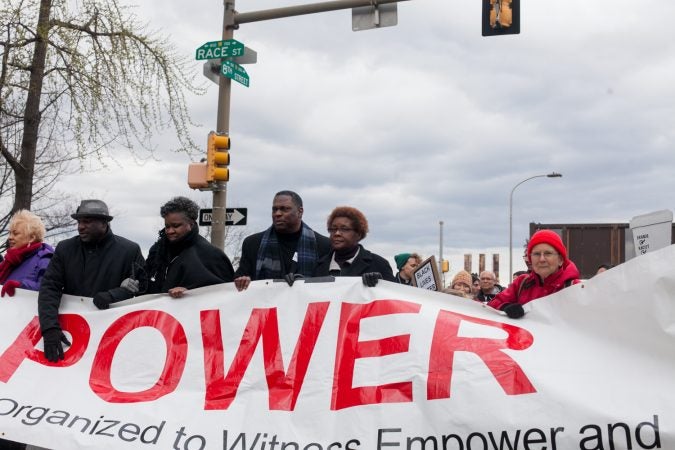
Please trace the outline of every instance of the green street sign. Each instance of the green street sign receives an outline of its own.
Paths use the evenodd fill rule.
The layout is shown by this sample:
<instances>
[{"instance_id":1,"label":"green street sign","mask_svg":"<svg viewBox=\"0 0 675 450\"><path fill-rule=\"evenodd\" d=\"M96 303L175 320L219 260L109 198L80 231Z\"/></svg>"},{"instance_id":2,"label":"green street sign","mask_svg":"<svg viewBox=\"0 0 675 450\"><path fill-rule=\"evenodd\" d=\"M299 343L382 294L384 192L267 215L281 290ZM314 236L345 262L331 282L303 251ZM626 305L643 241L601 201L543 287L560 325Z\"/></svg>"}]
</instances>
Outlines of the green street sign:
<instances>
[{"instance_id":1,"label":"green street sign","mask_svg":"<svg viewBox=\"0 0 675 450\"><path fill-rule=\"evenodd\" d=\"M234 39L230 39L228 40L216 41L208 42L204 44L196 50L196 59L199 60L224 58L225 57L238 57L244 55L244 44Z\"/></svg>"},{"instance_id":2,"label":"green street sign","mask_svg":"<svg viewBox=\"0 0 675 450\"><path fill-rule=\"evenodd\" d=\"M243 66L240 65L228 60L223 60L221 67L221 75L231 79L249 88L249 76Z\"/></svg>"}]
</instances>

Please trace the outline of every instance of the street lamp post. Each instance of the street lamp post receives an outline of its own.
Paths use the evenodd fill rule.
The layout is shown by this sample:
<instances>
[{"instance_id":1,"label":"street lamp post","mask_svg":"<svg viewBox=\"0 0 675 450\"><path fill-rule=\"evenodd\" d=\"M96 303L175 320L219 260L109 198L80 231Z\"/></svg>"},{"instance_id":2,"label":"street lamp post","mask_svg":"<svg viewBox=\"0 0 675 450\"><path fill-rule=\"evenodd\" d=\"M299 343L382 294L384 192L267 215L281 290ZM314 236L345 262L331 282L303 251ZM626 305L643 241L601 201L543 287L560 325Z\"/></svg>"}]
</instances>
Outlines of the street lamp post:
<instances>
[{"instance_id":1,"label":"street lamp post","mask_svg":"<svg viewBox=\"0 0 675 450\"><path fill-rule=\"evenodd\" d=\"M515 185L512 189L510 193L509 204L509 280L513 282L513 240L512 236L513 232L513 195L516 188L522 184L530 180L537 178L545 177L552 178L562 177L562 174L554 172L547 174L543 174L532 176L521 181Z\"/></svg>"},{"instance_id":2,"label":"street lamp post","mask_svg":"<svg viewBox=\"0 0 675 450\"><path fill-rule=\"evenodd\" d=\"M445 287L445 272L443 272L443 228L444 222L439 220L439 258L438 265L439 273L441 278L442 286Z\"/></svg>"}]
</instances>

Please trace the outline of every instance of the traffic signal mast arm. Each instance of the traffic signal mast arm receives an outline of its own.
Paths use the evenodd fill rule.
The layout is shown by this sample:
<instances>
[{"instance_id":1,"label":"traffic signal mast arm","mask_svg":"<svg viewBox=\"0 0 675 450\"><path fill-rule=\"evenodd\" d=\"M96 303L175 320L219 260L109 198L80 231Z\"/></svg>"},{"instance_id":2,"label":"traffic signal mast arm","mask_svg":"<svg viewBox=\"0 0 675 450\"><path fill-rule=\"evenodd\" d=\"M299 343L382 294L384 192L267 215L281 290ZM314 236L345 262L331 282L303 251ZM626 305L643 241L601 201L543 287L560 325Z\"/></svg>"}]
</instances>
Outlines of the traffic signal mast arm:
<instances>
[{"instance_id":1,"label":"traffic signal mast arm","mask_svg":"<svg viewBox=\"0 0 675 450\"><path fill-rule=\"evenodd\" d=\"M226 191L229 178L229 169L223 166L229 163L229 131L231 91L231 78L221 77L219 81L218 106L216 125L217 133L213 133L213 142L214 149L223 143L223 139L227 140L227 147L224 151L228 156L216 155L224 150L214 150L212 160L207 154L207 178L213 187L213 208L211 236L211 243L224 250L226 213ZM408 0L338 0L243 13L235 12L235 0L224 0L223 25L221 40L228 41L233 39L234 30L238 28L240 24L322 12L371 6L376 10L378 4L396 3ZM209 134L209 153L211 148L212 134ZM197 183L190 186L201 187L203 183Z\"/></svg>"},{"instance_id":2,"label":"traffic signal mast arm","mask_svg":"<svg viewBox=\"0 0 675 450\"><path fill-rule=\"evenodd\" d=\"M232 24L236 29L240 24L289 17L324 12L368 6L375 6L383 4L396 3L409 0L336 0L332 1L299 5L241 13L234 12L234 19Z\"/></svg>"}]
</instances>

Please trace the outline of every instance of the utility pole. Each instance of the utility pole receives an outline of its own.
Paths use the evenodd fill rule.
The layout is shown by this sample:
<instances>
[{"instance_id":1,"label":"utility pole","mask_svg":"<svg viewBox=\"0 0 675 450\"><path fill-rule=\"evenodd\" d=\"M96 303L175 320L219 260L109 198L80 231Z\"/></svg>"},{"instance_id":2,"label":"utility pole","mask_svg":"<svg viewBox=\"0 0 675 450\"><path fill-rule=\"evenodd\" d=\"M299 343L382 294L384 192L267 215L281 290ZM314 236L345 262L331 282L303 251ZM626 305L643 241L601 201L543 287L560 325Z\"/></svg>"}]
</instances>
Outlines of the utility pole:
<instances>
[{"instance_id":1,"label":"utility pole","mask_svg":"<svg viewBox=\"0 0 675 450\"><path fill-rule=\"evenodd\" d=\"M443 270L443 227L444 223L441 219L439 222L439 257L438 266L439 273L441 277L442 282L442 286L445 287L445 273Z\"/></svg>"},{"instance_id":2,"label":"utility pole","mask_svg":"<svg viewBox=\"0 0 675 450\"><path fill-rule=\"evenodd\" d=\"M562 174L554 172L551 173L532 176L525 179L516 184L512 189L510 193L509 200L509 273L508 278L509 282L513 282L513 194L517 187L526 182L533 179L545 177L551 178L555 178L562 177Z\"/></svg>"},{"instance_id":3,"label":"utility pole","mask_svg":"<svg viewBox=\"0 0 675 450\"><path fill-rule=\"evenodd\" d=\"M234 0L224 0L224 8L222 38L223 42L234 38L234 31L241 24L287 17L354 8L372 7L373 27L388 26L387 21L382 19L378 5L397 3L404 0L336 0L311 4L298 5L244 13L236 13ZM226 218L226 203L227 181L216 181L212 187L213 197L211 243L224 250ZM219 82L219 90L216 129L216 133L229 135L232 79L220 75Z\"/></svg>"},{"instance_id":4,"label":"utility pole","mask_svg":"<svg viewBox=\"0 0 675 450\"><path fill-rule=\"evenodd\" d=\"M227 183L222 181L217 181L213 192L213 204L211 238L211 243L224 251L226 216L226 205ZM230 117L231 91L232 80L226 77L221 76L219 80L219 89L216 130L217 132L229 135ZM234 0L224 0L224 10L222 34L222 40L228 40L233 38L234 26Z\"/></svg>"}]
</instances>

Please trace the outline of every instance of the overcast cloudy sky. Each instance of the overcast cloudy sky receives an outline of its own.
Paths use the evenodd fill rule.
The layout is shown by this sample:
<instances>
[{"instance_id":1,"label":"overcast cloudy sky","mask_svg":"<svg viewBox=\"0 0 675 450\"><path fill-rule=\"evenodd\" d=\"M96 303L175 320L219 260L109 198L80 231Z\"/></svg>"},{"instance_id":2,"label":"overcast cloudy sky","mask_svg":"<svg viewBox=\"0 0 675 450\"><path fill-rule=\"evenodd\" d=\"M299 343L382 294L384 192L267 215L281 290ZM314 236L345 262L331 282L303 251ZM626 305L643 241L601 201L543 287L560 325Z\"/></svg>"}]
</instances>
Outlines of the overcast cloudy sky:
<instances>
[{"instance_id":1,"label":"overcast cloudy sky","mask_svg":"<svg viewBox=\"0 0 675 450\"><path fill-rule=\"evenodd\" d=\"M242 25L234 37L258 52L258 64L246 66L252 82L249 89L233 82L231 125L232 147L231 181L228 185L227 207L248 207L247 234L269 227L272 194L280 189L295 189L305 200L305 222L325 233L325 218L333 207L345 204L360 208L369 219L371 232L363 243L367 248L390 258L401 251L417 251L426 256L439 252L439 220L444 221L444 256L451 258L451 274L460 269L462 254L472 252L477 270L477 253L502 252L502 278L508 270L509 192L520 181L534 175L560 171L562 178L537 178L519 186L514 195L514 247L519 248L527 237L529 222L556 223L626 222L635 215L673 207L675 147L675 33L672 29L675 2L611 0L522 1L521 35L485 38L481 36L481 0L410 0L398 5L398 26L353 33L349 10ZM210 204L210 194L186 188L188 156L159 151L160 160L137 166L125 163L94 173L65 177L62 186L80 198L94 196L106 200L116 215L113 231L138 241L146 252L162 224L157 209L173 195L186 195L202 204ZM222 1L175 2L145 0L135 12L188 55L205 42L221 38ZM192 117L201 126L193 128L194 139L202 143L216 122L217 86L204 79L209 93L189 100ZM268 0L238 1L236 10L246 12L293 4ZM202 62L194 61L194 71L201 74Z\"/></svg>"}]
</instances>

